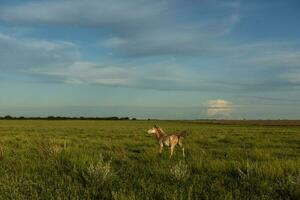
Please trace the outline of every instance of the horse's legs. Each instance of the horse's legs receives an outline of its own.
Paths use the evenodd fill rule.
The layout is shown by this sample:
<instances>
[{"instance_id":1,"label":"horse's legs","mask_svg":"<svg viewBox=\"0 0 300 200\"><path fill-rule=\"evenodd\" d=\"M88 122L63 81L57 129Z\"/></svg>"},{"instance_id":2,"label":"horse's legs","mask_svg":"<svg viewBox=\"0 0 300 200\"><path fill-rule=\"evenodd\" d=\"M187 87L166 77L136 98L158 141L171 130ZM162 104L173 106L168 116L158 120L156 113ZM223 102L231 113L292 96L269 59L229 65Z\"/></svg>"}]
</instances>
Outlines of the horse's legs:
<instances>
[{"instance_id":1,"label":"horse's legs","mask_svg":"<svg viewBox=\"0 0 300 200\"><path fill-rule=\"evenodd\" d=\"M180 144L178 145L182 148L182 152L184 158L185 156L185 150L182 142L180 140L178 144Z\"/></svg>"},{"instance_id":2,"label":"horse's legs","mask_svg":"<svg viewBox=\"0 0 300 200\"><path fill-rule=\"evenodd\" d=\"M163 145L160 145L160 148L159 153L161 154L163 149Z\"/></svg>"},{"instance_id":3,"label":"horse's legs","mask_svg":"<svg viewBox=\"0 0 300 200\"><path fill-rule=\"evenodd\" d=\"M170 155L170 159L172 157L174 149L176 145L171 145L170 150L171 150Z\"/></svg>"}]
</instances>

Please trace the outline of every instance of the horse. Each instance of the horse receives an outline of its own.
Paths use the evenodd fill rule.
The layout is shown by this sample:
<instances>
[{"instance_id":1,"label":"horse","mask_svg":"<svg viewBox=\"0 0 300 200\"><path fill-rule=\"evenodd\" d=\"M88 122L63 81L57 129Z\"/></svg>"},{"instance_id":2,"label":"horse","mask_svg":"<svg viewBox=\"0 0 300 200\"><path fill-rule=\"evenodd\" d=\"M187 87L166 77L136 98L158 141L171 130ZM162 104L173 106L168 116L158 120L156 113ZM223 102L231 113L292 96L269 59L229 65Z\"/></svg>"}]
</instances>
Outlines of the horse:
<instances>
[{"instance_id":1,"label":"horse","mask_svg":"<svg viewBox=\"0 0 300 200\"><path fill-rule=\"evenodd\" d=\"M163 129L155 125L152 128L147 131L147 133L155 136L160 147L159 152L161 155L164 146L170 148L170 158L171 158L173 154L174 149L178 144L181 148L183 157L185 157L185 151L183 143L184 140L188 134L188 133L186 130L181 132L177 134L166 134L163 130Z\"/></svg>"}]
</instances>

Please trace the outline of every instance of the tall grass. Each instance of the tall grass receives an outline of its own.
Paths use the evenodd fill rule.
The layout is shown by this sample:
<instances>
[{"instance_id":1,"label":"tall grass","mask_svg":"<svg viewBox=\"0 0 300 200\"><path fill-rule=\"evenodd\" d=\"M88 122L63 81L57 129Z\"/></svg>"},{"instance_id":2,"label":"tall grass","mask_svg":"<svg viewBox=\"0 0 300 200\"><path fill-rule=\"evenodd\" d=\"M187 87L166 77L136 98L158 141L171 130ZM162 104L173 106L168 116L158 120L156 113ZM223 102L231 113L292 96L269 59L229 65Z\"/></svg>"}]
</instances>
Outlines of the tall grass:
<instances>
[{"instance_id":1,"label":"tall grass","mask_svg":"<svg viewBox=\"0 0 300 200\"><path fill-rule=\"evenodd\" d=\"M0 121L0 199L149 199L300 199L300 126L271 126L203 124L184 122L120 121ZM179 148L175 150L174 158L169 159L169 150L165 149L162 155L158 155L158 147L154 139L146 135L144 131L155 123L157 123L169 132L190 129L192 134L187 137L186 144L186 156L184 160Z\"/></svg>"}]
</instances>

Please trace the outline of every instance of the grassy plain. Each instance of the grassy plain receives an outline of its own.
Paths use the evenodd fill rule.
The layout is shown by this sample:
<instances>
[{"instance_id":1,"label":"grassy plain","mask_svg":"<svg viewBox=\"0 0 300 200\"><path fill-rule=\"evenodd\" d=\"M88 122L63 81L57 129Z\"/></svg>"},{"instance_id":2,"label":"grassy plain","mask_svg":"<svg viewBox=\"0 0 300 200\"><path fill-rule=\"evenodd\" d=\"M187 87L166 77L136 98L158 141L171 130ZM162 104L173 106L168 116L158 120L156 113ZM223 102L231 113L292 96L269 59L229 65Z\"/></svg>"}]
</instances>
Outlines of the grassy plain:
<instances>
[{"instance_id":1,"label":"grassy plain","mask_svg":"<svg viewBox=\"0 0 300 200\"><path fill-rule=\"evenodd\" d=\"M151 199L300 199L300 126L295 124L285 125L281 123L268 124L234 123L222 123L170 121L54 121L0 120L0 199L48 199ZM174 157L169 159L169 152L166 148L162 155L158 155L158 147L154 138L147 136L145 132L154 124L158 124L169 133L186 129L192 132L186 139L186 159L183 159L179 148L176 149Z\"/></svg>"}]
</instances>

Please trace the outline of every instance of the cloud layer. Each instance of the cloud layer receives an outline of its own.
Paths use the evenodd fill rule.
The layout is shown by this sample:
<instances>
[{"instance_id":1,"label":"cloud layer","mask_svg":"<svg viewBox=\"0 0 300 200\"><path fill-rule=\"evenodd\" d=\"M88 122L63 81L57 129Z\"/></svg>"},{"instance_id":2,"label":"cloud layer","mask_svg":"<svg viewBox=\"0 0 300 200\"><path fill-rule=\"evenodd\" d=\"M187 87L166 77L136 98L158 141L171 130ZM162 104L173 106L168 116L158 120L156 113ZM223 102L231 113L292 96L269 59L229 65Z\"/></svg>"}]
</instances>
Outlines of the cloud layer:
<instances>
[{"instance_id":1,"label":"cloud layer","mask_svg":"<svg viewBox=\"0 0 300 200\"><path fill-rule=\"evenodd\" d=\"M77 0L72 1L66 0L54 1L30 2L17 5L0 7L0 21L8 23L33 25L68 26L87 27L97 29L106 34L106 38L98 41L102 47L110 48L114 52L123 55L137 56L154 55L178 55L195 53L199 53L213 49L207 40L215 40L219 36L227 33L240 21L239 10L240 4L236 1L218 1L220 0L209 1L189 2L178 0L153 1L135 0L124 1L120 0L105 1L87 0L83 1ZM220 12L220 16L216 16L212 13ZM190 12L195 13L190 16Z\"/></svg>"},{"instance_id":2,"label":"cloud layer","mask_svg":"<svg viewBox=\"0 0 300 200\"><path fill-rule=\"evenodd\" d=\"M33 68L39 68L41 67L46 68L55 66L59 66L63 67L75 61L74 60L78 59L79 55L76 45L69 42L57 41L52 41L33 39L28 39L18 38L3 34L0 33L0 69L4 71L26 71Z\"/></svg>"},{"instance_id":3,"label":"cloud layer","mask_svg":"<svg viewBox=\"0 0 300 200\"><path fill-rule=\"evenodd\" d=\"M54 1L26 1L13 4L0 6L0 21L9 30L20 26L32 28L33 35L21 35L13 32L4 34L0 32L0 67L2 71L23 73L38 80L45 80L68 84L87 84L161 90L173 90L230 93L235 93L239 94L283 90L296 91L300 86L299 76L300 60L300 52L299 41L274 41L250 40L241 42L235 32L244 21L247 16L240 0L210 0L196 1L168 0L160 1L130 0L126 1L120 0L103 1L91 0L56 0ZM91 43L86 46L79 44L85 44L80 39L77 43L68 39L68 35L77 35L76 30L87 30L88 34L76 36L88 40L89 35L96 35ZM62 33L64 40L53 39L49 36L59 37L59 32L68 26L74 32ZM90 46L94 51L93 56L89 55L91 51ZM212 109L211 113L216 112Z\"/></svg>"}]
</instances>

